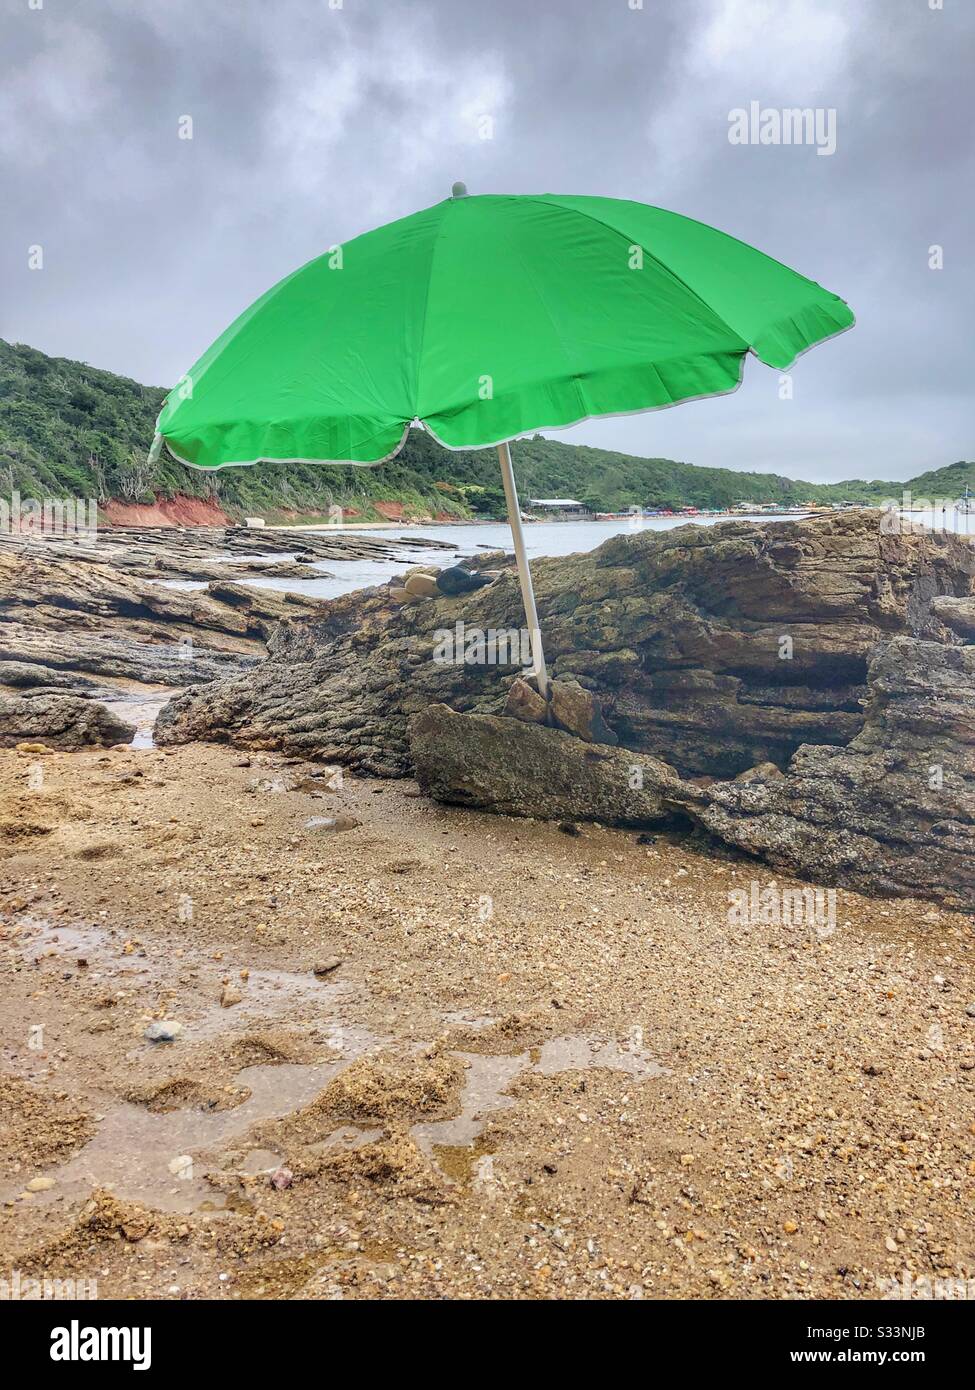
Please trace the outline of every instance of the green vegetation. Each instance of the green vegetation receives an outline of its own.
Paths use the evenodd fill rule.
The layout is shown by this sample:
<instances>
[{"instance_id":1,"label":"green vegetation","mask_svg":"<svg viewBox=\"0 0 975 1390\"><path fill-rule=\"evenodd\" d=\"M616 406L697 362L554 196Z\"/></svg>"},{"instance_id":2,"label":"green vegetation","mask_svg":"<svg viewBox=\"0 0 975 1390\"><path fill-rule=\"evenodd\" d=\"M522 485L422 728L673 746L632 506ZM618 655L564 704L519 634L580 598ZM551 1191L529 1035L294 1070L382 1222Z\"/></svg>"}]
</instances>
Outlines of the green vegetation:
<instances>
[{"instance_id":1,"label":"green vegetation","mask_svg":"<svg viewBox=\"0 0 975 1390\"><path fill-rule=\"evenodd\" d=\"M494 450L447 452L422 430L413 430L401 454L379 468L323 468L312 465L268 464L207 474L186 467L165 455L150 469L145 458L165 392L89 366L0 340L0 495L18 491L22 497L90 497L144 503L178 494L216 500L231 515L256 514L278 519L321 516L333 503L375 520L375 503L401 502L408 516L503 517L504 499ZM722 508L738 503L880 502L909 488L915 497L955 498L964 492L966 482L975 492L975 463L959 462L902 482L807 483L782 476L699 467L666 459L647 459L535 436L512 445L521 496L572 496L601 511L635 506Z\"/></svg>"}]
</instances>

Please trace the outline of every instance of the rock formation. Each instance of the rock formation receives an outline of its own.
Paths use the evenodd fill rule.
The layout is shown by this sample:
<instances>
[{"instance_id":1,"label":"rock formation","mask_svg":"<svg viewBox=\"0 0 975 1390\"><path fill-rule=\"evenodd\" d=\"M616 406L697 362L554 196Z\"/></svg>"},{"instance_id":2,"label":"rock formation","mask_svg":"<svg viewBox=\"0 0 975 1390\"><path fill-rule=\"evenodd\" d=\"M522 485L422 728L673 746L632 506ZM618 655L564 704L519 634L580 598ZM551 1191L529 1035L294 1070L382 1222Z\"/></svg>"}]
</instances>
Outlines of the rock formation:
<instances>
[{"instance_id":1,"label":"rock formation","mask_svg":"<svg viewBox=\"0 0 975 1390\"><path fill-rule=\"evenodd\" d=\"M899 637L877 647L869 669L869 694L862 731L845 747L807 745L796 751L783 778L751 784L719 782L708 787L708 805L699 812L700 823L725 841L776 863L818 878L875 891L929 894L975 910L975 647L946 646Z\"/></svg>"},{"instance_id":2,"label":"rock formation","mask_svg":"<svg viewBox=\"0 0 975 1390\"><path fill-rule=\"evenodd\" d=\"M955 598L947 596L934 597L930 606L935 617L967 641L975 641L975 598Z\"/></svg>"},{"instance_id":3,"label":"rock formation","mask_svg":"<svg viewBox=\"0 0 975 1390\"><path fill-rule=\"evenodd\" d=\"M311 531L276 529L213 528L182 531L146 527L66 534L0 534L0 686L70 689L92 698L92 685L79 672L171 686L198 684L250 668L264 653L264 642L283 619L315 610L318 603L291 591L250 586L246 581L257 575L282 579L321 579L330 573L307 562L400 558L415 548L453 550L451 544L415 536L370 536L324 528ZM173 580L206 581L194 591L166 586ZM46 680L19 670L18 663L47 669Z\"/></svg>"},{"instance_id":4,"label":"rock formation","mask_svg":"<svg viewBox=\"0 0 975 1390\"><path fill-rule=\"evenodd\" d=\"M124 742L126 726L104 711L86 716L72 704L46 697L70 695L80 707L86 701L117 700L133 693L133 687L183 686L246 670L264 655L264 639L286 614L311 611L314 605L295 596L226 582L214 583L208 592L186 592L137 578L110 562L110 546L98 557L65 554L69 543L5 538L0 550L0 693L4 700L4 727L7 741L38 740L59 747L75 747L87 742ZM119 725L113 733L100 736L107 719Z\"/></svg>"},{"instance_id":5,"label":"rock formation","mask_svg":"<svg viewBox=\"0 0 975 1390\"><path fill-rule=\"evenodd\" d=\"M969 634L975 551L966 537L924 532L885 534L878 513L865 510L788 522L738 523L616 536L592 553L537 561L532 567L547 656L561 694L562 723L583 739L545 726L508 641L493 665L491 635L521 628L520 594L510 561L488 554L479 563L504 570L494 584L472 595L395 605L384 588L347 595L279 628L269 641L269 658L248 672L184 692L166 706L156 731L161 742L214 739L323 759L384 776L416 773L436 797L520 814L597 820L624 825L651 823L679 811L735 846L815 876L885 891L930 893L975 907L971 723L975 723ZM485 658L466 663L464 637L474 630L486 634ZM643 786L632 785L636 766L643 766Z\"/></svg>"},{"instance_id":6,"label":"rock formation","mask_svg":"<svg viewBox=\"0 0 975 1390\"><path fill-rule=\"evenodd\" d=\"M680 813L730 845L809 877L877 892L932 895L951 905L975 910L975 647L951 647L900 637L878 647L870 666L864 727L847 747L805 745L796 752L784 774L773 764L756 767L733 780L685 779L665 763L630 750L593 745L549 727L483 715L460 715L439 704L414 717L409 732L420 787L439 800L511 814L636 826L666 822Z\"/></svg>"},{"instance_id":7,"label":"rock formation","mask_svg":"<svg viewBox=\"0 0 975 1390\"><path fill-rule=\"evenodd\" d=\"M411 746L420 787L439 800L509 814L563 820L585 820L636 827L666 821L703 793L682 780L668 764L643 754L585 741L560 729L498 716L457 714L445 705L432 705L412 719L410 730Z\"/></svg>"},{"instance_id":8,"label":"rock formation","mask_svg":"<svg viewBox=\"0 0 975 1390\"><path fill-rule=\"evenodd\" d=\"M844 745L862 729L868 660L877 641L900 634L956 644L961 638L932 611L932 597L968 597L975 572L975 551L963 537L931 534L884 535L876 512L860 511L807 520L758 524L735 521L614 537L593 553L538 560L532 568L551 673L593 691L621 745L657 754L685 773L732 777L763 760L783 765L803 742ZM400 776L412 770L405 725L411 715L438 701L465 712L500 713L519 664L436 660L437 636L462 622L467 630L519 631L523 622L517 576L511 566L493 585L473 595L395 606L384 588L361 591L325 603L315 614L280 627L270 640L270 659L241 677L178 697L164 714L165 737L221 739L342 761L354 767ZM500 557L488 554L480 562L494 569Z\"/></svg>"},{"instance_id":9,"label":"rock formation","mask_svg":"<svg viewBox=\"0 0 975 1390\"><path fill-rule=\"evenodd\" d=\"M130 744L137 730L103 705L74 695L57 694L51 695L37 694L24 698L0 694L0 747L12 747L22 743L34 743L61 750L73 750L88 745L110 746L119 743Z\"/></svg>"}]
</instances>

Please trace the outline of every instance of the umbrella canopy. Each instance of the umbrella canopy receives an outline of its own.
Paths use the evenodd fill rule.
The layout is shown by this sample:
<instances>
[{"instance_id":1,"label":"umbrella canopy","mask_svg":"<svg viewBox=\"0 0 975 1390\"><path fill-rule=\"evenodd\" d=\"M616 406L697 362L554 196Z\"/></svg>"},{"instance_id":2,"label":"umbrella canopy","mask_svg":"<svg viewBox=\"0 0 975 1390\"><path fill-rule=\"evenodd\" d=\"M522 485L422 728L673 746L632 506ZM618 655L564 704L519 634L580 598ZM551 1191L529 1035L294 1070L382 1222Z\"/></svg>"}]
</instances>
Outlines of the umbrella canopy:
<instances>
[{"instance_id":1,"label":"umbrella canopy","mask_svg":"<svg viewBox=\"0 0 975 1390\"><path fill-rule=\"evenodd\" d=\"M854 325L853 313L839 297L733 237L678 214L631 201L569 195L469 196L456 184L452 198L330 249L274 286L231 324L169 394L160 414L153 446L196 468L211 469L269 461L376 465L392 457L418 422L450 449L498 446L539 685L545 691L546 676L507 440L527 431L567 426L590 417L655 409L736 389L749 350L774 369L786 370L802 351Z\"/></svg>"},{"instance_id":2,"label":"umbrella canopy","mask_svg":"<svg viewBox=\"0 0 975 1390\"><path fill-rule=\"evenodd\" d=\"M416 420L451 449L491 446L527 431L566 426L593 416L643 411L735 389L749 350L771 367L786 370L803 350L852 326L853 314L840 298L750 246L690 218L639 203L594 196L457 196L335 247L279 282L230 325L170 393L157 427L174 457L203 469L268 460L377 464L393 456Z\"/></svg>"}]
</instances>

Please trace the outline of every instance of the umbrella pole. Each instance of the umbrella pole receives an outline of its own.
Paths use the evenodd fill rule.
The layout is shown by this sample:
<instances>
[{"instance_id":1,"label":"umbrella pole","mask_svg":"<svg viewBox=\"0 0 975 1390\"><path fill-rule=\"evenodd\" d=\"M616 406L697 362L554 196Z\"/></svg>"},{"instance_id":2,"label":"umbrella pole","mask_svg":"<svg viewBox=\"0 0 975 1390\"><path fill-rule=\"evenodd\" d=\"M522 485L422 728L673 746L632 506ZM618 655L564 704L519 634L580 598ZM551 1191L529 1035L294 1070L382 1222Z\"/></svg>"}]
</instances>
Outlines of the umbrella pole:
<instances>
[{"instance_id":1,"label":"umbrella pole","mask_svg":"<svg viewBox=\"0 0 975 1390\"><path fill-rule=\"evenodd\" d=\"M520 509L508 441L497 446L503 481L509 520L513 541L523 601L530 637L533 660L533 671L537 678L539 692L544 698L548 699L548 678L535 601L533 586L525 548Z\"/></svg>"}]
</instances>

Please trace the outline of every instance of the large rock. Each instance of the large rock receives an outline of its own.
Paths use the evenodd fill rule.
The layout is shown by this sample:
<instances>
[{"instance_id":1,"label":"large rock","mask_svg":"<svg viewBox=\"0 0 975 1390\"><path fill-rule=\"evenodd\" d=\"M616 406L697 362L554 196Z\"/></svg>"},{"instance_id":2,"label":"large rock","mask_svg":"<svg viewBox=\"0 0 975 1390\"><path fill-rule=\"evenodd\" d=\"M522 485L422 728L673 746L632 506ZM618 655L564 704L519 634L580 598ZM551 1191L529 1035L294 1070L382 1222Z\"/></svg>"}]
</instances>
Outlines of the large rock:
<instances>
[{"instance_id":1,"label":"large rock","mask_svg":"<svg viewBox=\"0 0 975 1390\"><path fill-rule=\"evenodd\" d=\"M942 622L967 641L975 641L975 598L957 598L945 596L940 596L933 599L931 605L932 613Z\"/></svg>"},{"instance_id":2,"label":"large rock","mask_svg":"<svg viewBox=\"0 0 975 1390\"><path fill-rule=\"evenodd\" d=\"M509 688L502 713L507 716L528 722L544 724L548 722L548 704L544 697L523 678L517 676Z\"/></svg>"},{"instance_id":3,"label":"large rock","mask_svg":"<svg viewBox=\"0 0 975 1390\"><path fill-rule=\"evenodd\" d=\"M880 893L929 896L975 911L975 647L946 647L899 637L878 649L870 668L865 727L848 747L803 746L783 774L774 764L759 765L730 781L688 782L659 760L634 752L587 743L558 730L493 716L456 714L443 705L430 707L411 721L411 746L420 787L439 800L516 815L630 826L652 825L682 811L724 842L811 878Z\"/></svg>"},{"instance_id":4,"label":"large rock","mask_svg":"<svg viewBox=\"0 0 975 1390\"><path fill-rule=\"evenodd\" d=\"M21 696L0 693L0 747L11 747L21 742L38 743L60 750L73 750L89 745L131 744L136 732L135 727L125 722L104 705L74 695L48 694Z\"/></svg>"},{"instance_id":5,"label":"large rock","mask_svg":"<svg viewBox=\"0 0 975 1390\"><path fill-rule=\"evenodd\" d=\"M410 746L420 787L438 800L513 815L562 820L585 820L624 826L640 826L666 821L689 803L703 799L703 791L683 781L667 764L646 755L588 742L561 730L502 716L458 714L440 703L421 711L410 723Z\"/></svg>"},{"instance_id":6,"label":"large rock","mask_svg":"<svg viewBox=\"0 0 975 1390\"><path fill-rule=\"evenodd\" d=\"M558 679L576 681L593 694L609 727L625 747L655 754L683 773L730 777L767 760L783 767L803 743L845 745L862 730L869 654L880 640L900 634L956 645L961 638L933 612L932 598L971 596L975 549L961 536L925 533L887 536L880 529L881 512L864 510L796 521L760 523L735 521L614 537L594 552L535 561L532 568L550 672ZM436 702L464 712L500 713L520 665L468 665L434 660L438 634L461 620L470 627L520 630L524 621L516 572L511 566L494 584L474 594L398 606L385 588L362 591L324 603L316 614L281 625L269 642L270 657L252 672L176 697L159 718L157 739L212 739L337 761L374 774L407 775L412 767L406 730L409 717ZM494 554L481 563L498 568Z\"/></svg>"},{"instance_id":7,"label":"large rock","mask_svg":"<svg viewBox=\"0 0 975 1390\"><path fill-rule=\"evenodd\" d=\"M586 689L574 680L561 679L552 682L549 695L552 717L561 728L587 742L595 742L614 745L619 741L617 735L606 724L599 702L592 692Z\"/></svg>"},{"instance_id":8,"label":"large rock","mask_svg":"<svg viewBox=\"0 0 975 1390\"><path fill-rule=\"evenodd\" d=\"M551 727L500 716L521 666L481 666L437 660L443 632L462 620L466 627L519 629L523 620L514 570L474 595L399 607L380 589L345 596L275 631L268 659L246 674L187 691L170 702L157 725L157 740L217 739L337 762L384 776L416 772L427 789L439 798L516 814L633 824L653 823L680 809L730 844L817 878L885 892L920 893L975 909L973 648L964 645L975 573L975 550L966 538L943 533L884 534L877 512L863 511L786 523L729 523L613 538L593 553L539 561L533 571L550 669L585 717L579 731L600 737L593 719L597 710L620 745L583 741ZM647 758L641 798L622 773ZM516 690L507 709L524 706L524 692Z\"/></svg>"},{"instance_id":9,"label":"large rock","mask_svg":"<svg viewBox=\"0 0 975 1390\"><path fill-rule=\"evenodd\" d=\"M708 788L708 804L697 812L702 824L724 840L765 859L819 879L885 893L930 895L971 910L975 909L975 647L958 648L899 638L878 648L869 670L869 696L863 730L846 747L806 746L799 749L782 778L754 783L712 783Z\"/></svg>"}]
</instances>

